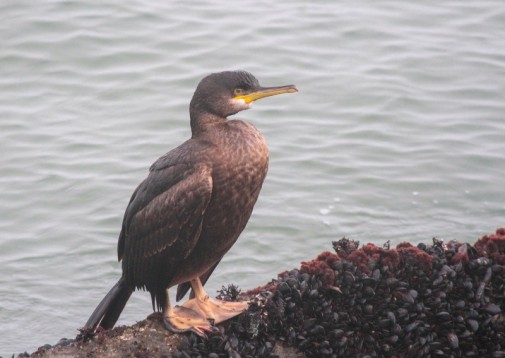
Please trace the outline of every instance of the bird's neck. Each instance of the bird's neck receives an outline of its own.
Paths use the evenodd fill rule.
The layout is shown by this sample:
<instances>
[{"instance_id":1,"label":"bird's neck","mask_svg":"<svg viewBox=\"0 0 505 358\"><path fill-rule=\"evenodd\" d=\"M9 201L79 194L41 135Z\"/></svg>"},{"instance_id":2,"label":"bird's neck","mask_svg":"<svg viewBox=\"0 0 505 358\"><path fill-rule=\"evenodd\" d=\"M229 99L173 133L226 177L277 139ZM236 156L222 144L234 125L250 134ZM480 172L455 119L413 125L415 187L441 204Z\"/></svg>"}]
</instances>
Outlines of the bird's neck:
<instances>
[{"instance_id":1,"label":"bird's neck","mask_svg":"<svg viewBox=\"0 0 505 358\"><path fill-rule=\"evenodd\" d=\"M227 120L226 118L209 112L191 111L190 114L190 121L192 133L193 137L198 135L208 130L216 125L221 124L226 122Z\"/></svg>"}]
</instances>

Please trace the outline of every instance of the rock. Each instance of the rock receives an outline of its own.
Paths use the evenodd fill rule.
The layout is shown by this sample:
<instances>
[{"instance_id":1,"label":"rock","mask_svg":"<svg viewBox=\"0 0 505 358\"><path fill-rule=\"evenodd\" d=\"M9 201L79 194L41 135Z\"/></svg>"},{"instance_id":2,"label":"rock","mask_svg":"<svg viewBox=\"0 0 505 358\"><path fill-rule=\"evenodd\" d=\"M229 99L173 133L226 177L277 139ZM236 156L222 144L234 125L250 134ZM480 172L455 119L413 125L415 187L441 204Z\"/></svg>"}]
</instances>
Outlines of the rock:
<instances>
[{"instance_id":1,"label":"rock","mask_svg":"<svg viewBox=\"0 0 505 358\"><path fill-rule=\"evenodd\" d=\"M412 245L405 242L392 249L390 245L379 247L369 244L358 249L358 242L345 239L333 243L336 253L324 252L311 261L303 262L298 270L286 271L265 286L243 293L234 286L224 287L220 295L228 300L247 299L251 301L250 309L243 314L220 325L220 332L204 339L193 334L173 334L164 328L160 312L130 327L122 326L98 333L91 339L63 339L54 346L41 346L32 357L121 357L126 356L149 357L195 357L199 356L220 357L249 357L402 356L460 356L462 351L467 356L503 357L505 350L505 317L503 313L505 280L503 273L505 264L505 229L498 229L495 235L484 236L473 245L452 241L445 246L441 240L435 240L433 245Z\"/></svg>"}]
</instances>

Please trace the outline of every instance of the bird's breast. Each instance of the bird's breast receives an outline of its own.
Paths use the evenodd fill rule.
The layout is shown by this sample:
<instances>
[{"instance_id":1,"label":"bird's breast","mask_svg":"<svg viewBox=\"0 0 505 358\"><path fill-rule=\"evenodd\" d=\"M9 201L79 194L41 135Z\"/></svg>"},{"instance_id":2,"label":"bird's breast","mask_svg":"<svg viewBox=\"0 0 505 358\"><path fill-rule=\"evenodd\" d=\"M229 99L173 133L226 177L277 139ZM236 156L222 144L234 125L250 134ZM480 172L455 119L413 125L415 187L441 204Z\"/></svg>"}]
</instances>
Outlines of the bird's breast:
<instances>
[{"instance_id":1,"label":"bird's breast","mask_svg":"<svg viewBox=\"0 0 505 358\"><path fill-rule=\"evenodd\" d=\"M205 152L204 161L211 165L212 185L212 192L211 199L205 211L203 224L198 242L188 258L181 264L172 282L174 284L187 281L196 275L200 276L213 267L233 245L246 225L252 212L260 191L268 169L268 148L265 140L261 133L253 126L242 122L231 128L227 128L224 133L216 133L208 140L211 144Z\"/></svg>"},{"instance_id":2,"label":"bird's breast","mask_svg":"<svg viewBox=\"0 0 505 358\"><path fill-rule=\"evenodd\" d=\"M218 256L225 253L234 243L246 225L260 192L264 180L267 173L269 156L267 144L262 134L254 126L246 124L237 130L232 131L225 136L223 142L215 146L212 174L213 187L212 198L206 213L202 235L210 239L214 248L221 247L221 253L217 253Z\"/></svg>"},{"instance_id":3,"label":"bird's breast","mask_svg":"<svg viewBox=\"0 0 505 358\"><path fill-rule=\"evenodd\" d=\"M229 201L231 205L235 202L240 203L239 197L246 199L256 198L266 175L268 167L268 160L269 156L268 149L265 139L261 133L252 125L243 122L243 126L229 132L220 145L216 146L217 150L216 157L219 157L219 153L223 154L222 159L216 161L213 170L213 177L215 194L232 195L233 200L226 200L226 198L222 198L224 202Z\"/></svg>"}]
</instances>

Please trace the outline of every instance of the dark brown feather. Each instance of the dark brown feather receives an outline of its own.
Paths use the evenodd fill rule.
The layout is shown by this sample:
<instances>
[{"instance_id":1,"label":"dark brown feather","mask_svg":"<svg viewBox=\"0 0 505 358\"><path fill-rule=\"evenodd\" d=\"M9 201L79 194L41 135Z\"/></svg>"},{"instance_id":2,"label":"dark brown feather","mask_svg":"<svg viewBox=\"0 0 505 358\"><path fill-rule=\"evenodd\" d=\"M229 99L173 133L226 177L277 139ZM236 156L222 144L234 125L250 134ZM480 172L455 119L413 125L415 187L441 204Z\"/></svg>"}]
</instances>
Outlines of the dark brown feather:
<instances>
[{"instance_id":1,"label":"dark brown feather","mask_svg":"<svg viewBox=\"0 0 505 358\"><path fill-rule=\"evenodd\" d=\"M165 290L169 285L175 269L189 254L199 239L205 211L210 201L212 192L212 177L209 169L205 164L192 166L180 165L164 167L160 170L152 170L149 176L140 186L137 196L142 203L137 205L137 212L131 211L132 217L125 218L128 223L120 239L124 241L123 262L123 274L130 286L149 290L159 309L164 304ZM154 196L152 192L172 181L174 177L180 179L165 190ZM142 200L144 197L153 197L150 201ZM135 198L131 205L137 204Z\"/></svg>"},{"instance_id":2,"label":"dark brown feather","mask_svg":"<svg viewBox=\"0 0 505 358\"><path fill-rule=\"evenodd\" d=\"M237 71L212 74L202 80L195 91L190 107L192 138L158 159L151 167L148 176L135 190L126 209L118 242L118 259L122 260L123 276L99 305L85 326L94 330L103 319L107 328L112 327L133 290L141 288L150 291L154 307L161 309L166 303L166 289L176 285L181 285L178 297L187 291L187 282L200 276L204 284L225 254L235 242L247 223L259 194L268 169L268 149L262 134L252 125L239 120L227 120L228 116L250 107L245 101L232 98L236 89L250 93L261 90L257 80L250 73ZM120 307L112 307L119 301Z\"/></svg>"}]
</instances>

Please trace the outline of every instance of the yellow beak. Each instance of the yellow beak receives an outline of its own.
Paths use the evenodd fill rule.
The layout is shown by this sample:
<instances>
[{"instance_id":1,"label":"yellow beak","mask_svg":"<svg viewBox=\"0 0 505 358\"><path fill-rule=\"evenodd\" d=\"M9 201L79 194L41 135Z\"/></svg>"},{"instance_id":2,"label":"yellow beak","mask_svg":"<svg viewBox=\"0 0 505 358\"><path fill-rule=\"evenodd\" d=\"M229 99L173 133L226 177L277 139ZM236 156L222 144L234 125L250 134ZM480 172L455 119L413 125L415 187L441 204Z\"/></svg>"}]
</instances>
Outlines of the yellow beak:
<instances>
[{"instance_id":1,"label":"yellow beak","mask_svg":"<svg viewBox=\"0 0 505 358\"><path fill-rule=\"evenodd\" d=\"M294 93L299 91L295 85L286 85L288 86L270 87L260 88L259 90L247 94L234 97L235 100L243 100L248 104L259 99L271 96L287 93Z\"/></svg>"}]
</instances>

